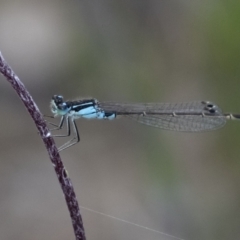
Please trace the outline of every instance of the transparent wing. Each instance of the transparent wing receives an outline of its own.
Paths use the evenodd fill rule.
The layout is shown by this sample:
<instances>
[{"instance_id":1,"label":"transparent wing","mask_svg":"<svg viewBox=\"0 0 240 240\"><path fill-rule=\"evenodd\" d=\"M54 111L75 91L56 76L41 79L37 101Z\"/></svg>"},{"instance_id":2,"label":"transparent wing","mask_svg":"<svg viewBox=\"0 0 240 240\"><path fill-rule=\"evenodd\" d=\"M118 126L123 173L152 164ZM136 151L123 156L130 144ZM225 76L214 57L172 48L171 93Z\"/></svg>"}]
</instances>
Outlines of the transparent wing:
<instances>
[{"instance_id":1,"label":"transparent wing","mask_svg":"<svg viewBox=\"0 0 240 240\"><path fill-rule=\"evenodd\" d=\"M154 115L138 116L132 116L128 115L128 118L130 118L144 124L155 127L161 128L166 130L183 131L199 132L203 131L214 130L222 127L226 123L226 119L222 117L214 117L204 116L206 117L198 116L158 116Z\"/></svg>"},{"instance_id":2,"label":"transparent wing","mask_svg":"<svg viewBox=\"0 0 240 240\"><path fill-rule=\"evenodd\" d=\"M221 109L216 105L210 102L196 101L198 102L178 103L152 103L142 104L144 103L136 104L125 104L109 102L105 102L99 103L99 107L106 112L115 112L117 115L124 116L150 126L156 127L168 130L181 131L187 131L196 132L212 130L222 127L226 122L226 117L222 113Z\"/></svg>"},{"instance_id":3,"label":"transparent wing","mask_svg":"<svg viewBox=\"0 0 240 240\"><path fill-rule=\"evenodd\" d=\"M140 113L144 112L149 113L168 113L179 112L186 113L195 112L202 113L207 104L211 104L210 102L194 101L196 102L170 103L132 103L134 104L128 103L104 102L100 102L98 103L99 107L105 111L110 111L108 112L114 111L118 114L125 113ZM218 109L221 111L219 108Z\"/></svg>"}]
</instances>

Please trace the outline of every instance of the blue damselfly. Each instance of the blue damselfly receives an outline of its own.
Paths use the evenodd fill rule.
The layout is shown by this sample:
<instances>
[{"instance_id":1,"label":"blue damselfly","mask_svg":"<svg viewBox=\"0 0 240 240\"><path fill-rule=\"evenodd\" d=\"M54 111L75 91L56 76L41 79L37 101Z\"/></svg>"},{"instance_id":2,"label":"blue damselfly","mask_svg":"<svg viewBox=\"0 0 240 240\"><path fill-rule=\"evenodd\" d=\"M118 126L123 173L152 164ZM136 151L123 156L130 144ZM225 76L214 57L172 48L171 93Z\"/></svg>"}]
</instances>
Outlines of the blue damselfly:
<instances>
[{"instance_id":1,"label":"blue damselfly","mask_svg":"<svg viewBox=\"0 0 240 240\"><path fill-rule=\"evenodd\" d=\"M60 123L50 130L57 130L62 129L64 122L66 122L67 132L65 135L52 135L55 137L67 137L71 135L71 128L74 132L74 137L59 148L60 151L74 145L80 141L79 132L75 120L79 118L96 119L106 119L111 120L120 116L127 117L143 124L168 130L192 132L200 132L214 130L223 127L228 119L240 119L240 114L223 113L219 107L213 103L208 101L201 101L177 103L128 103L106 102L100 102L93 98L73 101L64 101L63 97L59 95L54 95L51 100L50 107L54 117L61 116Z\"/></svg>"}]
</instances>

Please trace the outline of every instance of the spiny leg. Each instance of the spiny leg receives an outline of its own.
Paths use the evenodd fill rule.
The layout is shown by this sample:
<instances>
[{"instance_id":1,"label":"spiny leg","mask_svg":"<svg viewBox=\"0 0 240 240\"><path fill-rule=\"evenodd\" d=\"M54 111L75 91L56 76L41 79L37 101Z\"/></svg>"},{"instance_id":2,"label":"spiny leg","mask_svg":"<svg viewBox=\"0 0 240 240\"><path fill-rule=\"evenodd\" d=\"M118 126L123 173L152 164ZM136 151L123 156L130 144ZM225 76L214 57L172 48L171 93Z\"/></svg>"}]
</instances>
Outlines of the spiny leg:
<instances>
[{"instance_id":1,"label":"spiny leg","mask_svg":"<svg viewBox=\"0 0 240 240\"><path fill-rule=\"evenodd\" d=\"M73 129L75 133L74 137L70 140L64 144L60 147L59 148L58 150L59 152L76 144L80 141L80 137L77 126L76 125L75 121L72 117L71 121L72 120ZM70 127L69 126L69 131L70 131ZM69 122L69 117L68 120ZM68 133L71 134L70 132Z\"/></svg>"},{"instance_id":2,"label":"spiny leg","mask_svg":"<svg viewBox=\"0 0 240 240\"><path fill-rule=\"evenodd\" d=\"M47 122L48 124L55 127L55 128L50 129L50 131L54 130L58 130L62 128L65 118L64 120L64 116L62 116L59 124L56 124L52 122L48 121ZM50 118L54 119L55 117L54 116L44 115L44 117Z\"/></svg>"},{"instance_id":3,"label":"spiny leg","mask_svg":"<svg viewBox=\"0 0 240 240\"><path fill-rule=\"evenodd\" d=\"M51 130L49 131L58 130L62 129L65 119L65 116L62 116L59 124L55 124L55 123L50 122L48 123L56 128L49 129Z\"/></svg>"},{"instance_id":4,"label":"spiny leg","mask_svg":"<svg viewBox=\"0 0 240 240\"><path fill-rule=\"evenodd\" d=\"M54 137L67 137L71 135L71 131L70 127L71 129L69 122L69 117L67 116L63 116L61 119L60 123L57 128L51 129L52 130L58 130L62 129L63 124L66 118L66 123L67 133L63 135L51 135Z\"/></svg>"}]
</instances>

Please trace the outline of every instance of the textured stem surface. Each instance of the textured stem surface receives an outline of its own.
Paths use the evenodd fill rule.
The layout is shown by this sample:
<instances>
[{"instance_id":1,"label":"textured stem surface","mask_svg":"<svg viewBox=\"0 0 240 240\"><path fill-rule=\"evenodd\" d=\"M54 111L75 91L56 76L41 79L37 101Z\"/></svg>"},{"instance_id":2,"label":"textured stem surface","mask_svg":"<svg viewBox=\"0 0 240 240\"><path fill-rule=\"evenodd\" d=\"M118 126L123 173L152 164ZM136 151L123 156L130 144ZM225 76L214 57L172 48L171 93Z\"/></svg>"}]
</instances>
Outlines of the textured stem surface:
<instances>
[{"instance_id":1,"label":"textured stem surface","mask_svg":"<svg viewBox=\"0 0 240 240\"><path fill-rule=\"evenodd\" d=\"M77 199L70 178L69 178L62 162L53 138L52 138L46 123L38 107L35 103L33 99L23 84L18 77L4 59L0 51L0 71L6 78L8 80L19 96L32 118L46 147L58 178L60 184L63 191L70 214L72 221L73 227L75 234L77 240L85 240L86 238L81 215Z\"/></svg>"}]
</instances>

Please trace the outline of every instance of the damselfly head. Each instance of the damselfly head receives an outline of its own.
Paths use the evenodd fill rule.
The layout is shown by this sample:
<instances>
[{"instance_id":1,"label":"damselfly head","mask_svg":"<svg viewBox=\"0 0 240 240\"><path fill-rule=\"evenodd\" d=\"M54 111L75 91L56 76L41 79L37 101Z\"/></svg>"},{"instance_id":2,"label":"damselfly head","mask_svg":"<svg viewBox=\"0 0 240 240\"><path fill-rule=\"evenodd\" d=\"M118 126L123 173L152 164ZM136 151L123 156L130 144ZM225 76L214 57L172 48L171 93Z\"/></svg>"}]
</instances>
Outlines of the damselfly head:
<instances>
[{"instance_id":1,"label":"damselfly head","mask_svg":"<svg viewBox=\"0 0 240 240\"><path fill-rule=\"evenodd\" d=\"M68 114L66 113L70 110L69 109L66 102L64 102L63 97L59 95L54 95L52 98L51 102L50 103L50 108L52 112L55 115L53 116L62 115Z\"/></svg>"}]
</instances>

